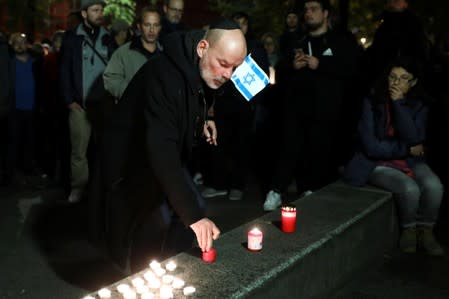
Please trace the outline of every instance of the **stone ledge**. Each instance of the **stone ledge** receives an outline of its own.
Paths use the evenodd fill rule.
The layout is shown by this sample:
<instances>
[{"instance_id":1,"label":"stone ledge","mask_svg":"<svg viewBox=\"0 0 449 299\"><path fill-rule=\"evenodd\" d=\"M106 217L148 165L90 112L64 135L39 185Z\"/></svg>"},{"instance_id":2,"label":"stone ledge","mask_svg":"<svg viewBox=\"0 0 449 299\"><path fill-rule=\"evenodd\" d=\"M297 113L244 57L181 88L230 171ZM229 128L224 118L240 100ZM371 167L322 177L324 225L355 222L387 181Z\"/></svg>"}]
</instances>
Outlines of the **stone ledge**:
<instances>
[{"instance_id":1,"label":"stone ledge","mask_svg":"<svg viewBox=\"0 0 449 299\"><path fill-rule=\"evenodd\" d=\"M198 251L182 253L172 258L178 265L175 275L185 280L187 285L194 285L197 290L193 298L300 298L319 298L326 297L347 281L355 273L374 260L381 258L385 250L390 248L395 237L392 225L393 207L390 193L370 188L355 188L336 182L306 197L293 201L298 210L298 230L293 234L283 234L276 224L281 219L279 210L272 212L223 234L214 244L218 254L216 263L210 264L202 263ZM247 231L256 225L264 232L263 250L255 253L246 250L244 245L247 237ZM143 275L142 271L109 287L113 291L119 283L130 283L132 278ZM113 298L122 298L119 294L113 292ZM174 298L186 298L177 292Z\"/></svg>"}]
</instances>

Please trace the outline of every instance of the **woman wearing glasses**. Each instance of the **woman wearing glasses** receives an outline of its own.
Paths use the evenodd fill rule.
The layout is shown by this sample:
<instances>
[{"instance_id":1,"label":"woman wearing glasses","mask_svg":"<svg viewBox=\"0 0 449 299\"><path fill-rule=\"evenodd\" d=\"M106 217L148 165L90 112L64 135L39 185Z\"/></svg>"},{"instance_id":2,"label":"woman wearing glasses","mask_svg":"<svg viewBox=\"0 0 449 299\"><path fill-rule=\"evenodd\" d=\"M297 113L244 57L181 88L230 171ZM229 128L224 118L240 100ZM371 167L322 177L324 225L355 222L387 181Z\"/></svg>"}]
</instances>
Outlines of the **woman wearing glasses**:
<instances>
[{"instance_id":1,"label":"woman wearing glasses","mask_svg":"<svg viewBox=\"0 0 449 299\"><path fill-rule=\"evenodd\" d=\"M392 63L383 77L374 87L370 98L364 101L361 119L358 126L360 145L358 150L345 169L344 178L349 184L361 186L367 183L387 190L393 193L398 209L402 231L399 243L400 248L403 252L410 253L416 252L417 247L424 249L429 255L440 256L444 254L444 250L435 239L433 232L433 227L438 217L440 205L443 194L443 187L439 179L425 162L426 154L425 142L428 110L427 101L428 97L424 93L420 85L418 67L416 62L412 59L403 57Z\"/></svg>"}]
</instances>

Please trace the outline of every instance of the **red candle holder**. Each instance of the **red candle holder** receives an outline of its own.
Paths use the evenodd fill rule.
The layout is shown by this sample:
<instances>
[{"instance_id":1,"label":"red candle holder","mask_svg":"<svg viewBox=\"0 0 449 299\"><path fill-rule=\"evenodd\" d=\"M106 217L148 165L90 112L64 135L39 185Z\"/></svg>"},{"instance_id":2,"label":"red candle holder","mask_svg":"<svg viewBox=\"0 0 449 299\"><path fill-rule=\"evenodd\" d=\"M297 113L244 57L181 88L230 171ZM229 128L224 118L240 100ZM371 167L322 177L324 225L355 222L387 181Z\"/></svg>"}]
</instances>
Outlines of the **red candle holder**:
<instances>
[{"instance_id":1,"label":"red candle holder","mask_svg":"<svg viewBox=\"0 0 449 299\"><path fill-rule=\"evenodd\" d=\"M202 253L202 260L207 263L211 263L215 262L217 254L215 249L213 248L209 249L209 250Z\"/></svg>"},{"instance_id":2,"label":"red candle holder","mask_svg":"<svg viewBox=\"0 0 449 299\"><path fill-rule=\"evenodd\" d=\"M291 233L295 232L296 228L296 207L292 205L286 205L282 207L281 212L281 228L283 232L287 233Z\"/></svg>"}]
</instances>

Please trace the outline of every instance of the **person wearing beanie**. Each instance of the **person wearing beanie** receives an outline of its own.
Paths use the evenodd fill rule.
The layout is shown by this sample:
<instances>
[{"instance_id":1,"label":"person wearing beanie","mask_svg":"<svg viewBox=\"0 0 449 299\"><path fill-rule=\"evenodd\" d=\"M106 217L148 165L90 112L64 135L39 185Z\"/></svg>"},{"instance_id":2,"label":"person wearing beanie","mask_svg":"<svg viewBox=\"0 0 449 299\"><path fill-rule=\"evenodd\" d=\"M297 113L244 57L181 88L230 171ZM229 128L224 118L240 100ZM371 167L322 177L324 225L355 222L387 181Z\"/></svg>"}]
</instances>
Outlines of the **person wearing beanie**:
<instances>
[{"instance_id":1,"label":"person wearing beanie","mask_svg":"<svg viewBox=\"0 0 449 299\"><path fill-rule=\"evenodd\" d=\"M81 0L81 10L82 22L72 30L68 30L64 36L61 51L60 84L61 94L69 109L69 121L71 148L71 192L68 198L69 202L79 202L83 196L89 179L89 169L87 157L87 150L91 137L92 128L91 121L86 114L89 104L99 101L104 95L102 85L99 81L109 59L111 50L110 45L110 36L108 32L103 26L103 11L106 4L105 1Z\"/></svg>"}]
</instances>

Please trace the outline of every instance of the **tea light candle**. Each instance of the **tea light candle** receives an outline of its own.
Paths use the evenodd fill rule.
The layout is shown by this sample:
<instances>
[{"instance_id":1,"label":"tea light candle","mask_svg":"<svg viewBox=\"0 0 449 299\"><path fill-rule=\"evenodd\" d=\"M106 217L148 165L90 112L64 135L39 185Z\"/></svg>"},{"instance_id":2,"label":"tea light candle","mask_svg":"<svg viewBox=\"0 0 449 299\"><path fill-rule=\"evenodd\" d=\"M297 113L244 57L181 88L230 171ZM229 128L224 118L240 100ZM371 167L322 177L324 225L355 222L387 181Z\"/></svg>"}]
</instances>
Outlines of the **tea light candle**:
<instances>
[{"instance_id":1,"label":"tea light candle","mask_svg":"<svg viewBox=\"0 0 449 299\"><path fill-rule=\"evenodd\" d=\"M182 289L180 288L184 287L185 283L182 279L176 278L175 277L172 284L173 288L178 289Z\"/></svg>"},{"instance_id":2,"label":"tea light candle","mask_svg":"<svg viewBox=\"0 0 449 299\"><path fill-rule=\"evenodd\" d=\"M166 265L166 269L171 272L172 272L176 269L177 265L172 261L168 262Z\"/></svg>"},{"instance_id":3,"label":"tea light candle","mask_svg":"<svg viewBox=\"0 0 449 299\"><path fill-rule=\"evenodd\" d=\"M171 284L173 281L174 277L171 275L166 275L162 276L162 282L165 284Z\"/></svg>"},{"instance_id":4,"label":"tea light candle","mask_svg":"<svg viewBox=\"0 0 449 299\"><path fill-rule=\"evenodd\" d=\"M291 233L295 231L296 229L296 207L292 205L287 205L282 207L281 218L281 228L283 232L287 233Z\"/></svg>"},{"instance_id":5,"label":"tea light candle","mask_svg":"<svg viewBox=\"0 0 449 299\"><path fill-rule=\"evenodd\" d=\"M141 295L141 299L154 299L154 294L150 292L146 293L145 293Z\"/></svg>"},{"instance_id":6,"label":"tea light candle","mask_svg":"<svg viewBox=\"0 0 449 299\"><path fill-rule=\"evenodd\" d=\"M195 287L191 286L188 286L183 289L183 293L185 296L189 296L193 294L196 290Z\"/></svg>"},{"instance_id":7,"label":"tea light candle","mask_svg":"<svg viewBox=\"0 0 449 299\"><path fill-rule=\"evenodd\" d=\"M207 263L211 263L215 262L217 253L216 254L216 250L213 248L209 249L209 250L202 253L202 260Z\"/></svg>"},{"instance_id":8,"label":"tea light candle","mask_svg":"<svg viewBox=\"0 0 449 299\"><path fill-rule=\"evenodd\" d=\"M149 281L156 278L155 274L150 270L147 271L143 274L145 275L143 275L146 280Z\"/></svg>"},{"instance_id":9,"label":"tea light candle","mask_svg":"<svg viewBox=\"0 0 449 299\"><path fill-rule=\"evenodd\" d=\"M129 289L130 290L125 291L124 295L123 293L123 298L126 299L136 299L137 297L136 291L135 293L134 291Z\"/></svg>"},{"instance_id":10,"label":"tea light candle","mask_svg":"<svg viewBox=\"0 0 449 299\"><path fill-rule=\"evenodd\" d=\"M121 284L117 286L117 291L122 294L131 288L130 287L128 284Z\"/></svg>"},{"instance_id":11,"label":"tea light candle","mask_svg":"<svg viewBox=\"0 0 449 299\"><path fill-rule=\"evenodd\" d=\"M152 270L160 269L161 268L161 264L158 262L154 260L155 261L152 261L149 265Z\"/></svg>"},{"instance_id":12,"label":"tea light candle","mask_svg":"<svg viewBox=\"0 0 449 299\"><path fill-rule=\"evenodd\" d=\"M173 298L173 289L169 286L162 286L160 289L160 298L165 299L169 299Z\"/></svg>"},{"instance_id":13,"label":"tea light candle","mask_svg":"<svg viewBox=\"0 0 449 299\"><path fill-rule=\"evenodd\" d=\"M163 276L166 272L166 270L161 268L156 269L154 270L155 274L159 277Z\"/></svg>"},{"instance_id":14,"label":"tea light candle","mask_svg":"<svg viewBox=\"0 0 449 299\"><path fill-rule=\"evenodd\" d=\"M142 278L138 277L135 278L131 280L133 281L131 281L133 286L135 287L142 286L146 283L145 282Z\"/></svg>"},{"instance_id":15,"label":"tea light candle","mask_svg":"<svg viewBox=\"0 0 449 299\"><path fill-rule=\"evenodd\" d=\"M158 289L161 285L161 283L159 279L155 278L148 281L148 286L152 289Z\"/></svg>"},{"instance_id":16,"label":"tea light candle","mask_svg":"<svg viewBox=\"0 0 449 299\"><path fill-rule=\"evenodd\" d=\"M98 294L101 299L102 298L111 298L111 292L110 290L106 288L103 288L98 291Z\"/></svg>"},{"instance_id":17,"label":"tea light candle","mask_svg":"<svg viewBox=\"0 0 449 299\"><path fill-rule=\"evenodd\" d=\"M252 228L248 233L248 243L247 245L249 250L252 251L259 251L262 249L263 233L257 228Z\"/></svg>"},{"instance_id":18,"label":"tea light candle","mask_svg":"<svg viewBox=\"0 0 449 299\"><path fill-rule=\"evenodd\" d=\"M136 287L136 292L139 294L143 294L149 292L149 287L145 285L140 286Z\"/></svg>"}]
</instances>

